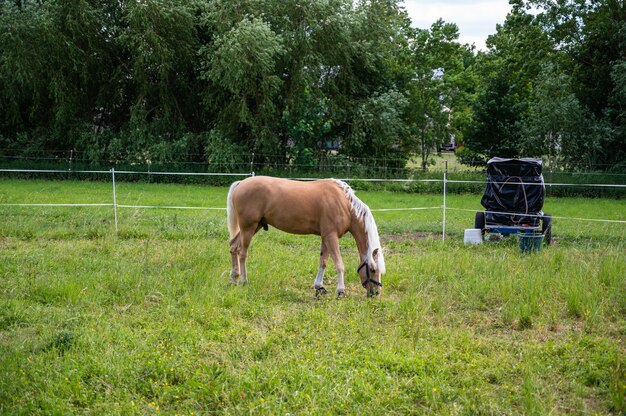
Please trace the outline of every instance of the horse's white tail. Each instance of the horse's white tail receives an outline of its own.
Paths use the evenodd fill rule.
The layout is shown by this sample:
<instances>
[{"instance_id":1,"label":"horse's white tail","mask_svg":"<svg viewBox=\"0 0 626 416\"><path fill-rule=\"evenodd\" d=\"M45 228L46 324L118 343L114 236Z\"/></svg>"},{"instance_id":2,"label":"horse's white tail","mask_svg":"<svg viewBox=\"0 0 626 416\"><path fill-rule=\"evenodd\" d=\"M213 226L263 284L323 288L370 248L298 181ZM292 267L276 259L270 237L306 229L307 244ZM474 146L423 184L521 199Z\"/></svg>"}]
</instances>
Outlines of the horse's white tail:
<instances>
[{"instance_id":1,"label":"horse's white tail","mask_svg":"<svg viewBox=\"0 0 626 416\"><path fill-rule=\"evenodd\" d=\"M232 198L233 200L233 192L235 188L239 185L240 181L235 181L230 187L227 198L227 212L229 231L231 240L236 236L239 231L239 227L237 215L234 211L233 203Z\"/></svg>"}]
</instances>

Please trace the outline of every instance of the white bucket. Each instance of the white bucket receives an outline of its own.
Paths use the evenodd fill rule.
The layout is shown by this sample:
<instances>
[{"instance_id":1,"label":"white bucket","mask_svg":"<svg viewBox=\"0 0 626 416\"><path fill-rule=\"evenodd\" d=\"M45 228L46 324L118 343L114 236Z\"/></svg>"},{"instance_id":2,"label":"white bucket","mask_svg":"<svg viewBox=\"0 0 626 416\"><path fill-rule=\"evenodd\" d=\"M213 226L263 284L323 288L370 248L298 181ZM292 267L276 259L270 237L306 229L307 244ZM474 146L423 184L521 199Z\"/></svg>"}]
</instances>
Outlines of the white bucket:
<instances>
[{"instance_id":1,"label":"white bucket","mask_svg":"<svg viewBox=\"0 0 626 416\"><path fill-rule=\"evenodd\" d=\"M482 230L480 229L465 229L464 234L464 244L481 244L483 240L482 237Z\"/></svg>"}]
</instances>

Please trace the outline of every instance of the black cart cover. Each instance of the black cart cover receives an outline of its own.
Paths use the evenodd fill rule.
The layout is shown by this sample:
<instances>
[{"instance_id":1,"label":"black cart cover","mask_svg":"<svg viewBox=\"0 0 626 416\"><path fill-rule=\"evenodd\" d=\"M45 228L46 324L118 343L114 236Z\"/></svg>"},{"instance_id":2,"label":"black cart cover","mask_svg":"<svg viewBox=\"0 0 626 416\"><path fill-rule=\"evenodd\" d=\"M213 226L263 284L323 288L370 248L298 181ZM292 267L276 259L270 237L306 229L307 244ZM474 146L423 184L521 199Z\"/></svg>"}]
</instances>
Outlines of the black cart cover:
<instances>
[{"instance_id":1,"label":"black cart cover","mask_svg":"<svg viewBox=\"0 0 626 416\"><path fill-rule=\"evenodd\" d=\"M514 226L519 226L523 225L538 226L540 219L533 214L541 216L545 193L545 186L542 173L542 160L533 158L508 159L495 157L487 161L487 180L485 192L482 198L481 203L486 210L486 223L491 224Z\"/></svg>"}]
</instances>

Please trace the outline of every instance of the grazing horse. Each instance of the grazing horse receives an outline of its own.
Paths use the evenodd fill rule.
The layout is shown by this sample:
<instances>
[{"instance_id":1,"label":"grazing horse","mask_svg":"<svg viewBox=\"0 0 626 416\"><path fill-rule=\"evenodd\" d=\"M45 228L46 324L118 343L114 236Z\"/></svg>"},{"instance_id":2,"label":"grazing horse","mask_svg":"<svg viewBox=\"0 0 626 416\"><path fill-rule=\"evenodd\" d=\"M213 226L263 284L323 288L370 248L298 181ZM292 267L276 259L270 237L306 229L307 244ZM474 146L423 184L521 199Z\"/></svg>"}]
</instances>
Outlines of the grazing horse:
<instances>
[{"instance_id":1,"label":"grazing horse","mask_svg":"<svg viewBox=\"0 0 626 416\"><path fill-rule=\"evenodd\" d=\"M247 284L246 261L251 240L255 233L269 225L289 233L298 234L313 234L321 236L321 251L318 271L314 285L318 295L327 293L323 285L323 277L329 254L332 258L338 273L337 296L345 296L344 275L344 267L339 246L339 238L349 231L355 239L360 257L360 265L357 271L369 297L378 295L382 286L381 276L385 271L385 264L376 224L368 206L357 198L350 186L340 180L328 179L305 182L269 177L257 176L232 183L227 198L227 206L230 237L230 251L232 259L231 282Z\"/></svg>"}]
</instances>

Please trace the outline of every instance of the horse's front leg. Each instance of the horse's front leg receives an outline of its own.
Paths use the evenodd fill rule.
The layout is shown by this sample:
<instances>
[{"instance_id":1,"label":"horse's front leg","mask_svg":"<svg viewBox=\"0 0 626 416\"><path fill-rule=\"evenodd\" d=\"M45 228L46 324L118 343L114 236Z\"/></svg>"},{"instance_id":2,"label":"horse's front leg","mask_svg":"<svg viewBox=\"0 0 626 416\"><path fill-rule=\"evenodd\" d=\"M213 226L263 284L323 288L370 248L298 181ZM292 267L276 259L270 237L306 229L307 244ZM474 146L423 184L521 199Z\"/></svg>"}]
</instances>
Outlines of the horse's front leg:
<instances>
[{"instance_id":1,"label":"horse's front leg","mask_svg":"<svg viewBox=\"0 0 626 416\"><path fill-rule=\"evenodd\" d=\"M323 287L323 278L329 255L329 252L322 238L319 266L318 272L315 280L314 287L318 296L327 294L327 290Z\"/></svg>"},{"instance_id":2,"label":"horse's front leg","mask_svg":"<svg viewBox=\"0 0 626 416\"><path fill-rule=\"evenodd\" d=\"M341 255L339 244L339 239L336 234L332 234L325 239L325 242L328 248L329 253L332 258L336 268L338 275L338 281L336 291L338 297L344 296L346 294L345 290L344 279L344 266Z\"/></svg>"}]
</instances>

